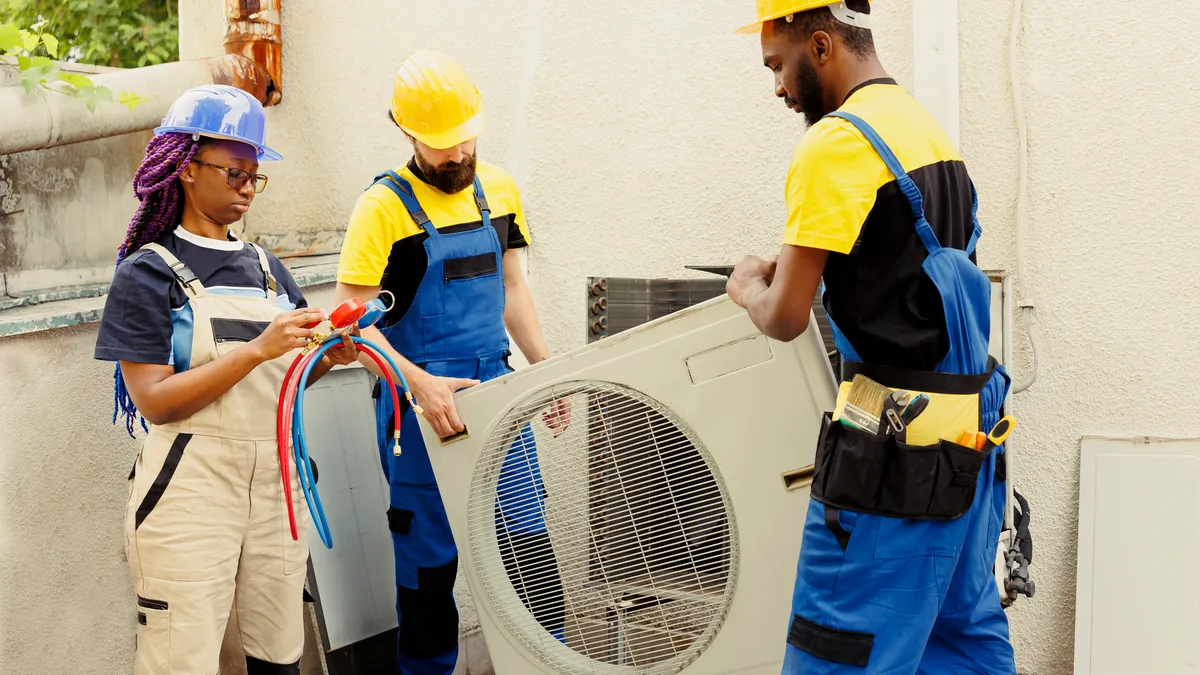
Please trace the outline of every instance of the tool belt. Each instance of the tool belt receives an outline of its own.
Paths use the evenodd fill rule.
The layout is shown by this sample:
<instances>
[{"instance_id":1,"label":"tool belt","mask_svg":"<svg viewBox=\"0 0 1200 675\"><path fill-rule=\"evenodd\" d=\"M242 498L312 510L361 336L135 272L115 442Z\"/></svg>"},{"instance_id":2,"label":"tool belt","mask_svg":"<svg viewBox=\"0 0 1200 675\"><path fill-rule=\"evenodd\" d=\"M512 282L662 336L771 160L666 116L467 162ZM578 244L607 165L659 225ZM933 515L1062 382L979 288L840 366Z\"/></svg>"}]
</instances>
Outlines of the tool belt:
<instances>
[{"instance_id":1,"label":"tool belt","mask_svg":"<svg viewBox=\"0 0 1200 675\"><path fill-rule=\"evenodd\" d=\"M927 412L908 429L913 432L922 421L924 433L909 435L910 444L899 440L895 435L873 434L844 425L829 413L824 415L816 451L812 497L825 505L851 511L914 520L955 520L968 512L974 500L979 472L990 454L937 437L963 430L978 430L981 424L980 392L984 389L998 364L991 358L986 373L979 375L957 375L842 362L843 388L858 372L888 387L929 394L930 402Z\"/></svg>"}]
</instances>

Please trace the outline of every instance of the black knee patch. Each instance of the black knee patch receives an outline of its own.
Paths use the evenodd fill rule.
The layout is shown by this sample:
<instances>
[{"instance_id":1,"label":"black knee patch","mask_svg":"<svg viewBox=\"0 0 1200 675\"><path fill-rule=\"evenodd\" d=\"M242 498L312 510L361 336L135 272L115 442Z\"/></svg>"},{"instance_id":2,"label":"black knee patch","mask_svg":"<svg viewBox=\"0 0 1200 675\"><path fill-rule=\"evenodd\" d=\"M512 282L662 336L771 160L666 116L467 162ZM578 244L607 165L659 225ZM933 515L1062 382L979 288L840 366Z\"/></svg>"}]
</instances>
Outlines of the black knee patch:
<instances>
[{"instance_id":1,"label":"black knee patch","mask_svg":"<svg viewBox=\"0 0 1200 675\"><path fill-rule=\"evenodd\" d=\"M300 669L299 660L291 664L277 664L271 663L249 656L246 657L247 671L248 675L300 675Z\"/></svg>"},{"instance_id":2,"label":"black knee patch","mask_svg":"<svg viewBox=\"0 0 1200 675\"><path fill-rule=\"evenodd\" d=\"M415 515L413 511L393 508L389 508L387 513L389 529L393 533L405 535L410 533L413 520ZM450 584L453 585L453 578Z\"/></svg>"},{"instance_id":3,"label":"black knee patch","mask_svg":"<svg viewBox=\"0 0 1200 675\"><path fill-rule=\"evenodd\" d=\"M565 603L562 583L551 542L548 533L526 534L511 534L499 533L498 541L502 559L508 577L523 604L543 628L551 632L564 628L565 619Z\"/></svg>"},{"instance_id":4,"label":"black knee patch","mask_svg":"<svg viewBox=\"0 0 1200 675\"><path fill-rule=\"evenodd\" d=\"M401 614L398 641L399 654L412 658L430 658L449 651L457 645L459 630L459 615L454 602L453 591L458 562L457 557L447 565L435 568L417 568L418 589L398 588L398 606Z\"/></svg>"},{"instance_id":5,"label":"black knee patch","mask_svg":"<svg viewBox=\"0 0 1200 675\"><path fill-rule=\"evenodd\" d=\"M309 462L311 469L313 480L313 484L316 485L319 480L319 474L317 465L316 460L310 457Z\"/></svg>"},{"instance_id":6,"label":"black knee patch","mask_svg":"<svg viewBox=\"0 0 1200 675\"><path fill-rule=\"evenodd\" d=\"M861 667L865 667L869 664L874 638L873 634L833 629L806 619L798 615L794 615L787 640L790 645L815 657L829 662Z\"/></svg>"}]
</instances>

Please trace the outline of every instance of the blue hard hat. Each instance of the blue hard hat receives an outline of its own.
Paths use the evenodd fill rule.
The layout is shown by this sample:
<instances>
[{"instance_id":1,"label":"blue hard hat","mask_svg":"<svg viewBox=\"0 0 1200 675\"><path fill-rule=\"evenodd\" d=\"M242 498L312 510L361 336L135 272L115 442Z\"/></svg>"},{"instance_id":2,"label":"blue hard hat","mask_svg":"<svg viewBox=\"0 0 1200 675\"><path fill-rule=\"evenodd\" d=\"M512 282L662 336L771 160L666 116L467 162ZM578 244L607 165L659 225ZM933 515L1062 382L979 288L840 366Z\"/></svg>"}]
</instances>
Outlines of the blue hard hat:
<instances>
[{"instance_id":1,"label":"blue hard hat","mask_svg":"<svg viewBox=\"0 0 1200 675\"><path fill-rule=\"evenodd\" d=\"M187 90L172 105L160 126L153 130L156 135L167 133L188 133L202 136L243 142L257 148L259 159L270 161L282 160L282 156L264 144L265 114L262 104L250 94L235 87L224 85L204 85Z\"/></svg>"}]
</instances>

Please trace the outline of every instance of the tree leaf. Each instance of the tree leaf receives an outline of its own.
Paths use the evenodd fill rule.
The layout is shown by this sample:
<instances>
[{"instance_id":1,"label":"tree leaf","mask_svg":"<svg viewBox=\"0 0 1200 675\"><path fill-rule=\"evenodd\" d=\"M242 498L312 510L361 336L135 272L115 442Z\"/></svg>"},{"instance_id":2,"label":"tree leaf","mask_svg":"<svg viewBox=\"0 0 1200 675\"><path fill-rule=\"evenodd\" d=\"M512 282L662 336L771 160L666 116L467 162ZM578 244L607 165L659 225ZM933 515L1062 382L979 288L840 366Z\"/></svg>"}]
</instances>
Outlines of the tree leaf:
<instances>
[{"instance_id":1,"label":"tree leaf","mask_svg":"<svg viewBox=\"0 0 1200 675\"><path fill-rule=\"evenodd\" d=\"M94 86L92 81L87 77L81 74L75 73L63 73L59 76L61 80L74 87L81 90L85 88Z\"/></svg>"},{"instance_id":2,"label":"tree leaf","mask_svg":"<svg viewBox=\"0 0 1200 675\"><path fill-rule=\"evenodd\" d=\"M40 35L24 30L21 31L23 37L25 50L31 52L37 47L40 41Z\"/></svg>"},{"instance_id":3,"label":"tree leaf","mask_svg":"<svg viewBox=\"0 0 1200 675\"><path fill-rule=\"evenodd\" d=\"M24 56L18 56L18 66L20 70L25 71L33 68L32 60L28 57Z\"/></svg>"},{"instance_id":4,"label":"tree leaf","mask_svg":"<svg viewBox=\"0 0 1200 675\"><path fill-rule=\"evenodd\" d=\"M147 101L135 93L133 92L121 92L118 96L118 103L126 107L132 112L133 110Z\"/></svg>"},{"instance_id":5,"label":"tree leaf","mask_svg":"<svg viewBox=\"0 0 1200 675\"><path fill-rule=\"evenodd\" d=\"M42 43L52 58L57 59L58 57L58 51L59 41L55 36L44 32L41 36Z\"/></svg>"},{"instance_id":6,"label":"tree leaf","mask_svg":"<svg viewBox=\"0 0 1200 675\"><path fill-rule=\"evenodd\" d=\"M107 88L102 86L98 87L92 86L81 89L78 95L80 99L84 101L90 112L94 112L100 103L113 101L112 92Z\"/></svg>"},{"instance_id":7,"label":"tree leaf","mask_svg":"<svg viewBox=\"0 0 1200 675\"><path fill-rule=\"evenodd\" d=\"M29 41L37 53L58 60L67 60L104 66L134 67L142 54L152 54L149 63L177 60L178 56L179 25L176 0L0 0L0 27L9 22L13 27L3 29L4 42L0 42L0 55L16 47L24 50L26 37L19 32L22 27L36 33ZM166 58L157 52L157 48L166 49ZM145 45L140 53L135 50L138 44ZM13 40L14 29L21 39ZM46 38L45 33L52 33L51 39Z\"/></svg>"},{"instance_id":8,"label":"tree leaf","mask_svg":"<svg viewBox=\"0 0 1200 675\"><path fill-rule=\"evenodd\" d=\"M53 64L53 61L46 57L38 56L32 58L32 65L36 67L47 67Z\"/></svg>"},{"instance_id":9,"label":"tree leaf","mask_svg":"<svg viewBox=\"0 0 1200 675\"><path fill-rule=\"evenodd\" d=\"M59 67L56 63L50 62L49 64L40 66L42 73L42 82L48 82L55 81L60 79L61 72Z\"/></svg>"},{"instance_id":10,"label":"tree leaf","mask_svg":"<svg viewBox=\"0 0 1200 675\"><path fill-rule=\"evenodd\" d=\"M42 68L30 68L21 71L20 78L21 84L27 94L32 94L42 83Z\"/></svg>"},{"instance_id":11,"label":"tree leaf","mask_svg":"<svg viewBox=\"0 0 1200 675\"><path fill-rule=\"evenodd\" d=\"M6 23L0 25L0 51L9 51L22 48L24 44L24 40L19 29L14 24Z\"/></svg>"}]
</instances>

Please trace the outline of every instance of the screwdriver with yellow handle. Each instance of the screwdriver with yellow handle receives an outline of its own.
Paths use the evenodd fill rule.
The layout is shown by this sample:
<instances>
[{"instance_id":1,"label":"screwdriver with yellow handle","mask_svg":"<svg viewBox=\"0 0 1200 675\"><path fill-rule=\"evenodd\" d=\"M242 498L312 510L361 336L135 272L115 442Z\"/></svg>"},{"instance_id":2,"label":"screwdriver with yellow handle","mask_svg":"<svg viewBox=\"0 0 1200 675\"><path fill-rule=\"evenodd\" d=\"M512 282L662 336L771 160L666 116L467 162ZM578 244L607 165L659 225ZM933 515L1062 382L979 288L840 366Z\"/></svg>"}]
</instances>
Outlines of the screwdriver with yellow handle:
<instances>
[{"instance_id":1,"label":"screwdriver with yellow handle","mask_svg":"<svg viewBox=\"0 0 1200 675\"><path fill-rule=\"evenodd\" d=\"M981 448L983 452L988 453L998 446L1002 445L1007 438L1012 432L1015 425L1015 419L1009 415L1001 418L988 434Z\"/></svg>"},{"instance_id":2,"label":"screwdriver with yellow handle","mask_svg":"<svg viewBox=\"0 0 1200 675\"><path fill-rule=\"evenodd\" d=\"M997 422L989 433L985 435L981 432L964 431L959 435L958 445L976 449L984 452L988 452L1002 444L1011 433L1015 425L1015 420L1010 416L1006 416Z\"/></svg>"}]
</instances>

